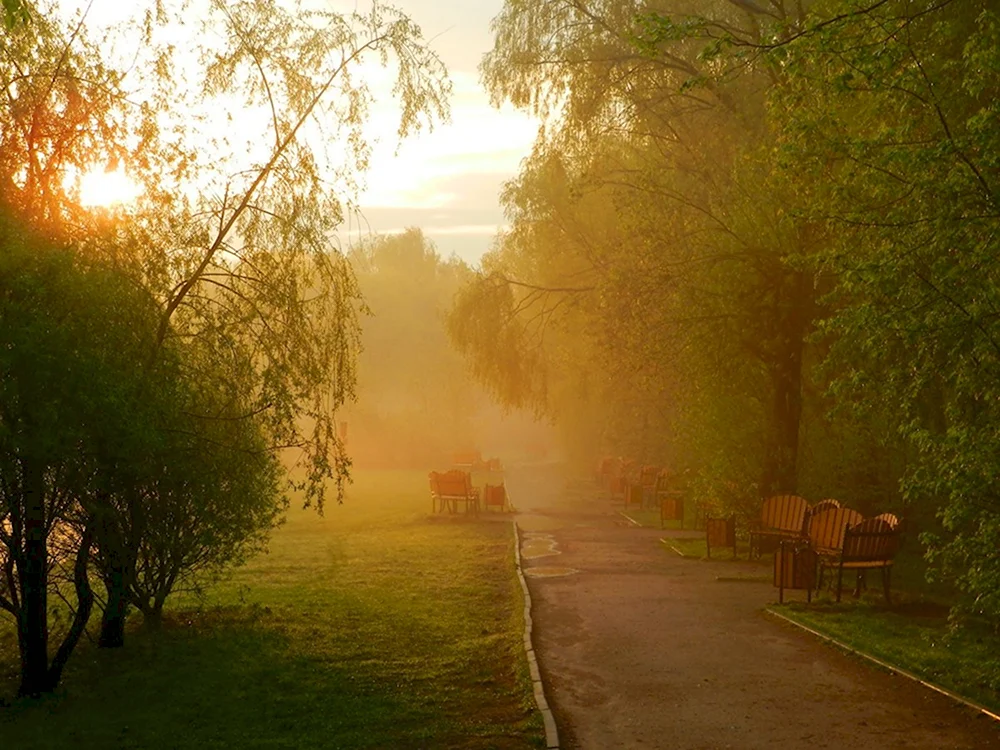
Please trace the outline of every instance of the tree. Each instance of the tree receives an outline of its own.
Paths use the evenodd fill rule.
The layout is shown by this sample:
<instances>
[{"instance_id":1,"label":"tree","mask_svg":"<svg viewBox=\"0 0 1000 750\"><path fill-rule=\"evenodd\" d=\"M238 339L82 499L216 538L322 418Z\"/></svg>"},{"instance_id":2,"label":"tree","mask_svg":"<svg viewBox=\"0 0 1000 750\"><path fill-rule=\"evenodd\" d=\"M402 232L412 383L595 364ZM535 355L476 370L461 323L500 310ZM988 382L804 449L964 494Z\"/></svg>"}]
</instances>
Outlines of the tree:
<instances>
[{"instance_id":1,"label":"tree","mask_svg":"<svg viewBox=\"0 0 1000 750\"><path fill-rule=\"evenodd\" d=\"M85 264L67 248L56 246L31 228L4 216L0 226L0 437L0 541L4 574L0 606L16 618L21 660L20 695L34 695L52 690L86 625L93 601L88 575L94 528L83 507L101 491L98 454L103 444L124 444L138 416L129 407L129 392L143 375L134 354L150 342L157 309L128 279L111 270ZM77 600L73 621L53 659L49 662L48 596L52 541L58 538L74 557L74 578ZM79 521L79 534L74 535L68 524L73 518Z\"/></svg>"},{"instance_id":2,"label":"tree","mask_svg":"<svg viewBox=\"0 0 1000 750\"><path fill-rule=\"evenodd\" d=\"M239 92L265 116L257 142L270 144L259 160L215 176L218 192L200 193L193 207L184 207L175 192L154 208L143 228L170 260L169 271L155 286L163 305L158 342L171 335L192 338L207 354L226 350L239 376L248 367L257 386L246 408L260 413L273 445L300 448L307 475L306 500L322 508L327 477L335 480L339 496L350 465L334 428L336 411L353 395L358 328L355 313L358 291L349 265L330 240L344 215L344 201L327 190L333 180L351 184L366 165L367 146L363 129L372 95L366 84L355 79L355 68L370 55L384 65L394 58L400 139L446 114L447 79L439 59L423 45L419 29L408 17L374 3L368 15L313 11L266 2L213 3L211 21L227 42L212 54L203 97ZM315 137L318 127L338 135L351 159L341 167L327 161ZM179 159L186 168L197 163L195 144L186 144ZM185 228L182 244L174 227L179 220ZM225 143L212 143L226 155Z\"/></svg>"},{"instance_id":3,"label":"tree","mask_svg":"<svg viewBox=\"0 0 1000 750\"><path fill-rule=\"evenodd\" d=\"M156 317L151 327L119 319L103 321L110 332L80 356L121 375L100 398L111 398L120 413L140 413L165 392L180 396L191 412L158 414L142 444L156 448L163 430L185 429L199 439L161 443L156 461L174 460L188 473L179 478L165 465L109 450L92 457L93 487L68 492L80 501L52 511L36 498L65 496L60 465L62 452L25 463L14 444L4 479L10 483L10 568L27 580L30 596L13 601L23 638L22 694L50 690L58 680L56 667L47 671L46 564L51 525L73 519L83 528L78 552L85 572L91 537L98 535L112 626L118 634L129 601L155 617L180 577L244 557L273 523L273 457L282 449L301 450L306 501L322 509L326 479L334 478L339 498L350 465L333 428L335 411L353 394L357 291L349 268L329 237L342 218L345 204L328 189L331 182L350 187L367 162L363 128L371 93L354 75L364 57L395 63L401 138L446 113L447 80L439 60L423 45L419 29L403 15L375 4L367 15L309 12L265 2L212 3L207 23L212 39L201 91L172 76L168 43L158 30L185 10L157 2L138 27L142 48L135 81L105 65L86 35L85 18L66 28L33 12L34 22L4 34L0 70L8 102L0 114L0 176L6 201L41 235L75 247L72 264L87 256L95 272L120 280L131 308ZM81 211L66 180L68 171L122 159L147 189L136 208L108 219ZM255 114L265 113L262 157L196 132L177 116L242 93ZM49 419L36 432L55 441L115 446L115 434L98 438ZM324 128L341 137L351 159L341 167L325 164L318 136ZM203 513L193 539L167 533L171 512ZM79 325L96 321L109 299L66 297L95 312ZM211 460L192 451L224 437L227 451ZM41 339L49 356L74 339ZM116 335L135 336L108 352L101 345ZM46 294L74 286L71 274L44 290ZM122 520L143 518L141 538ZM206 147L218 149L209 165L199 158ZM125 97L126 82L146 97ZM88 607L76 610L85 624ZM197 472L221 470L208 479ZM40 398L39 409L55 408Z\"/></svg>"},{"instance_id":4,"label":"tree","mask_svg":"<svg viewBox=\"0 0 1000 750\"><path fill-rule=\"evenodd\" d=\"M175 591L197 589L225 568L240 564L263 547L269 532L279 523L288 500L281 491L279 460L272 454L257 420L246 413L239 393L213 392L195 388L176 368L163 374L155 389L146 390L156 401L149 429L138 456L134 450L101 456L113 465L103 467L105 475L115 482L89 511L94 522L98 564L108 595L101 632L101 646L123 645L125 616L130 605L139 608L149 626L158 627L166 598ZM190 364L182 357L176 358L179 365Z\"/></svg>"},{"instance_id":5,"label":"tree","mask_svg":"<svg viewBox=\"0 0 1000 750\"><path fill-rule=\"evenodd\" d=\"M12 29L19 23L26 23L30 20L30 16L26 7L21 0L3 0L4 24L8 30Z\"/></svg>"},{"instance_id":6,"label":"tree","mask_svg":"<svg viewBox=\"0 0 1000 750\"><path fill-rule=\"evenodd\" d=\"M828 361L837 395L861 414L888 424L906 447L909 459L901 486L913 514L924 525L931 558L967 593L963 610L1000 618L996 584L1000 577L995 554L998 528L995 389L998 359L996 234L998 210L997 175L1000 21L991 2L941 2L928 7L902 0L884 3L838 2L822 6L808 32L792 44L770 51L790 73L790 82L772 106L783 153L814 185L796 210L824 224L835 242L809 259L835 281L832 297L836 313L824 326L834 342Z\"/></svg>"},{"instance_id":7,"label":"tree","mask_svg":"<svg viewBox=\"0 0 1000 750\"><path fill-rule=\"evenodd\" d=\"M764 61L727 53L718 39L725 29L749 39L772 33L789 36L802 18L799 9L780 2L781 24L730 3L660 3L652 10L641 3L565 2L538 4L508 2L495 22L496 40L481 69L495 102L507 100L546 118L546 127L526 168L504 195L513 230L500 239L494 278L520 285L504 320L529 319L551 326L564 313L568 337L589 340L558 349L589 357L544 369L547 382L560 370L566 383L600 368L610 373L598 400L605 405L599 424L611 424L605 449L626 448L651 460L719 468L718 456L739 454L754 461L723 481L739 480L750 495L797 488L806 342L816 313L811 270L785 262L788 256L822 241L822 237L785 211L788 186L754 173L752 154L766 138L764 92L780 80L780 70ZM490 344L467 327L458 337L475 357L486 363ZM571 400L579 385L565 389Z\"/></svg>"}]
</instances>

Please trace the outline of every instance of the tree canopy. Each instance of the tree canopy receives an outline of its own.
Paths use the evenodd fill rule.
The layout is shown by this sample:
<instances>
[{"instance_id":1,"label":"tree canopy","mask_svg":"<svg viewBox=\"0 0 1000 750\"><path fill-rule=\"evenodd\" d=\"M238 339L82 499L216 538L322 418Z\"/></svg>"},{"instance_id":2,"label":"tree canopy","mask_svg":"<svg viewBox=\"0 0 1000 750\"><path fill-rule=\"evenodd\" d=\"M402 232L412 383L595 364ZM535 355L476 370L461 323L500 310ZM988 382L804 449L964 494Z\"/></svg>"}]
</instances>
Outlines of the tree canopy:
<instances>
[{"instance_id":1,"label":"tree canopy","mask_svg":"<svg viewBox=\"0 0 1000 750\"><path fill-rule=\"evenodd\" d=\"M0 178L4 215L0 260L5 278L1 328L5 337L0 417L2 484L0 526L5 577L3 607L17 618L22 657L22 695L51 691L87 621L93 599L89 571L95 568L106 587L101 645L121 646L125 614L133 605L155 622L169 593L198 582L260 549L292 489L321 510L330 491L340 499L350 464L335 428L337 411L353 396L358 345L358 288L350 266L333 239L368 163L364 129L373 95L361 67L369 61L389 69L397 102L399 139L446 117L450 86L443 66L408 16L375 2L367 12L338 13L290 3L218 1L191 25L186 3L155 2L102 41L126 36L137 51L128 67L106 56L89 32L86 9L68 22L52 9L4 2L8 28L0 39L0 82L6 94L0 113ZM75 178L89 169L120 164L143 188L134 205L94 210L81 206ZM51 665L48 652L50 574L70 556L77 599L72 627ZM206 117L228 112L228 129L204 129ZM188 23L189 47L180 51L172 34ZM291 472L282 472L278 459L291 458Z\"/></svg>"},{"instance_id":2,"label":"tree canopy","mask_svg":"<svg viewBox=\"0 0 1000 750\"><path fill-rule=\"evenodd\" d=\"M531 403L563 420L581 462L610 451L689 472L693 495L708 507L751 514L762 495L790 491L841 498L862 510L905 509L933 561L968 593L968 608L997 618L996 524L993 393L996 233L998 20L991 3L831 0L820 2L523 2L508 0L494 22L495 41L480 70L493 99L533 111L544 120L534 150L502 196L510 223L478 275L462 289L450 321L452 334L482 380L508 404Z\"/></svg>"}]
</instances>

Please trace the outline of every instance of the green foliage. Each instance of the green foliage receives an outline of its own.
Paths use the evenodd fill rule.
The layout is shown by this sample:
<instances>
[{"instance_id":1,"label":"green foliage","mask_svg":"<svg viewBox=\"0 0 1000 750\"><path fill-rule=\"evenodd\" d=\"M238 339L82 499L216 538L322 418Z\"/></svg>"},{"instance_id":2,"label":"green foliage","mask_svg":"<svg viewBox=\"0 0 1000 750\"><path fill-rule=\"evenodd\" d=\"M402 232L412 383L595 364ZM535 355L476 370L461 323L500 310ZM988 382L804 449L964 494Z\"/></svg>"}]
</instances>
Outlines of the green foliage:
<instances>
[{"instance_id":1,"label":"green foliage","mask_svg":"<svg viewBox=\"0 0 1000 750\"><path fill-rule=\"evenodd\" d=\"M400 139L446 115L449 86L443 67L407 16L376 4L368 14L307 11L297 4L213 2L188 51L205 53L179 61L166 26L187 20L187 4L153 2L138 21L106 33L141 41L129 73L112 69L89 38L85 11L71 27L40 15L0 37L0 81L7 95L0 113L0 186L6 204L38 235L66 246L64 259L45 272L20 267L23 249L11 232L2 237L15 294L5 314L5 334L10 334L3 394L5 454L3 458L6 609L16 614L31 662L46 662L49 538L60 534L76 545L75 581L81 604L72 628L80 637L91 601L87 571L92 539L109 596L107 608L121 626L129 602L156 618L170 592L202 581L260 549L280 514L278 451L291 459L305 502L322 508L330 478L340 498L350 463L334 428L336 411L353 395L358 329L355 313L358 291L350 267L331 240L347 203L329 185L352 187L368 164L363 132L372 93L354 74L366 57L392 68L400 110ZM146 189L134 207L87 212L77 204L72 174L121 162ZM225 135L208 140L198 126L204 112L242 101L247 122L260 124L257 145L240 148ZM28 575L32 595L19 604L15 577ZM30 684L30 693L52 689L59 675ZM330 160L340 138L347 162Z\"/></svg>"},{"instance_id":2,"label":"green foliage","mask_svg":"<svg viewBox=\"0 0 1000 750\"><path fill-rule=\"evenodd\" d=\"M136 355L151 343L158 309L126 276L101 264L89 263L68 248L57 244L4 213L0 221L0 455L0 607L16 619L22 656L21 693L30 695L53 690L86 624L93 598L88 581L89 553L94 536L90 511L107 490L104 456L108 453L143 455L151 410L133 409L134 395L147 374ZM75 615L58 651L50 659L47 600L53 566L69 567L77 599Z\"/></svg>"},{"instance_id":3,"label":"green foliage","mask_svg":"<svg viewBox=\"0 0 1000 750\"><path fill-rule=\"evenodd\" d=\"M641 461L697 470L692 486L702 500L751 505L761 493L795 488L802 403L804 342L816 313L810 270L791 266L786 258L817 238L783 209L787 194L795 188L761 171L754 157L764 125L763 91L774 79L768 66L721 50L720 34L750 38L765 32L759 22L726 3L667 3L655 15L638 3L596 3L585 9L569 4L508 2L495 23L496 40L481 69L493 98L531 109L547 121L531 157L503 194L512 229L500 237L487 275L464 293L453 330L482 378L511 403L533 402L565 423L567 434L590 433L591 439L578 441L580 450L629 454ZM502 342L517 353L503 358L490 343Z\"/></svg>"},{"instance_id":4,"label":"green foliage","mask_svg":"<svg viewBox=\"0 0 1000 750\"><path fill-rule=\"evenodd\" d=\"M932 561L967 594L963 611L1000 617L1000 600L996 599L998 506L996 439L997 304L997 152L998 20L989 3L949 3L918 15L910 3L890 2L868 11L859 3L843 2L825 8L832 21L796 42L785 57L791 77L773 103L774 124L782 139L783 163L804 170L817 185L796 210L825 222L834 241L810 259L837 280L831 298L837 313L824 324L834 342L828 361L837 397L860 413L893 426L910 454L901 487L916 513L936 513L940 524L924 525Z\"/></svg>"},{"instance_id":5,"label":"green foliage","mask_svg":"<svg viewBox=\"0 0 1000 750\"><path fill-rule=\"evenodd\" d=\"M27 23L31 21L31 15L25 3L21 0L3 0L4 23L8 31L13 29L20 23Z\"/></svg>"},{"instance_id":6,"label":"green foliage","mask_svg":"<svg viewBox=\"0 0 1000 750\"><path fill-rule=\"evenodd\" d=\"M937 571L967 592L961 611L998 617L996 442L998 281L996 265L1000 24L993 4L836 1L811 4L773 3L773 15L730 3L665 2L652 11L638 3L511 3L497 16L495 47L483 60L483 79L494 99L532 110L545 120L535 151L503 195L512 228L500 236L485 275L463 292L455 336L496 394L514 404L530 400L563 420L576 411L594 438L580 447L693 469L689 488L709 508L752 515L761 493L797 489L813 500L833 496L862 511L903 510L913 532L922 532ZM507 360L489 348L498 340L518 353Z\"/></svg>"}]
</instances>

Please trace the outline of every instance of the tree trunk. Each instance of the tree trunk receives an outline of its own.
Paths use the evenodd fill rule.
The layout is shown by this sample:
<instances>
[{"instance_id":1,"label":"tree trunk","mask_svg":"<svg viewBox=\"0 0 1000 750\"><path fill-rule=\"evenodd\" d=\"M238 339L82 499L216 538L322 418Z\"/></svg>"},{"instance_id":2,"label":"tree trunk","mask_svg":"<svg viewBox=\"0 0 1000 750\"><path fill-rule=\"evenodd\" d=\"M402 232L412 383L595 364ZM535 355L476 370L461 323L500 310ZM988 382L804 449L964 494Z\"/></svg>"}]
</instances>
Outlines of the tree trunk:
<instances>
[{"instance_id":1,"label":"tree trunk","mask_svg":"<svg viewBox=\"0 0 1000 750\"><path fill-rule=\"evenodd\" d=\"M802 372L805 341L812 319L812 294L811 277L801 272L792 272L785 280L787 285L779 299L779 306L776 312L778 338L770 368L773 393L769 446L765 456L761 484L761 493L764 497L775 494L797 492L797 464L800 426L802 413Z\"/></svg>"},{"instance_id":2,"label":"tree trunk","mask_svg":"<svg viewBox=\"0 0 1000 750\"><path fill-rule=\"evenodd\" d=\"M120 564L115 563L110 565L103 578L107 594L106 606L103 613L98 645L102 648L120 648L124 646L125 632L125 624L128 613L129 604L126 585L126 577L123 568Z\"/></svg>"},{"instance_id":3,"label":"tree trunk","mask_svg":"<svg viewBox=\"0 0 1000 750\"><path fill-rule=\"evenodd\" d=\"M149 606L142 609L143 619L143 624L147 629L155 632L162 629L162 603Z\"/></svg>"},{"instance_id":4,"label":"tree trunk","mask_svg":"<svg viewBox=\"0 0 1000 750\"><path fill-rule=\"evenodd\" d=\"M18 620L18 635L21 654L21 681L18 690L18 696L36 696L49 690L48 677L47 578L48 565L45 520L45 487L43 462L30 459L22 459L22 491L23 551L17 561L21 605Z\"/></svg>"},{"instance_id":5,"label":"tree trunk","mask_svg":"<svg viewBox=\"0 0 1000 750\"><path fill-rule=\"evenodd\" d=\"M93 540L93 531L87 527L82 536L74 569L74 582L77 598L77 605L75 614L69 630L55 656L48 673L48 690L53 690L59 683L64 667L83 634L92 612L94 596L89 582L89 566L90 552Z\"/></svg>"}]
</instances>

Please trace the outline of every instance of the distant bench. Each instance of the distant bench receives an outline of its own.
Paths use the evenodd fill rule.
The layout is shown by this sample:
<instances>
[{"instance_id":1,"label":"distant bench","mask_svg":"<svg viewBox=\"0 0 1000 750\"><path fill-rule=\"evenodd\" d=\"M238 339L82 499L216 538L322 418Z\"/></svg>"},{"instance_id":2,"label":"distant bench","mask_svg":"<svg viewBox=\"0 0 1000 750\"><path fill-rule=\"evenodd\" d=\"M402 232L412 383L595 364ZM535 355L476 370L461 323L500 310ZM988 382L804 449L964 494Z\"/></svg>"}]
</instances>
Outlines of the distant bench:
<instances>
[{"instance_id":1,"label":"distant bench","mask_svg":"<svg viewBox=\"0 0 1000 750\"><path fill-rule=\"evenodd\" d=\"M446 508L451 513L455 513L459 503L465 503L465 513L473 512L478 513L480 509L480 490L472 485L471 474L460 470L453 470L446 472L429 472L429 482L432 501L432 512L444 512Z\"/></svg>"}]
</instances>

